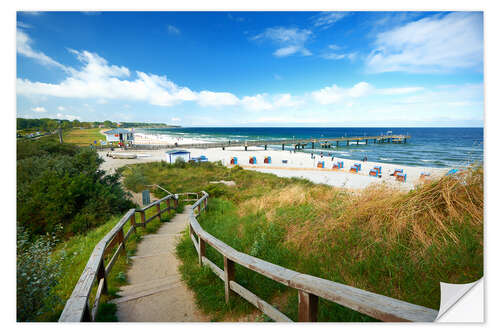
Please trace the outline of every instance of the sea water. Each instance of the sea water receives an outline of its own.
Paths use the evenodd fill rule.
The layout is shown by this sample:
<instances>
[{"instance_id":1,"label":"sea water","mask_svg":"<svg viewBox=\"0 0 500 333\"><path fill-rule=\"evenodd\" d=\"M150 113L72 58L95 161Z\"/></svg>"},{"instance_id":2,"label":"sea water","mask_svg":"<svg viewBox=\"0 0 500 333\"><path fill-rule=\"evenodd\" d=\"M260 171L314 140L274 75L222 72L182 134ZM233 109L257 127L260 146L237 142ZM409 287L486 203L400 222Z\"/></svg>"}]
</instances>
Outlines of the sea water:
<instances>
[{"instance_id":1,"label":"sea water","mask_svg":"<svg viewBox=\"0 0 500 333\"><path fill-rule=\"evenodd\" d=\"M328 149L322 148L317 143L314 150L309 143L303 151L310 153L329 155L350 159L361 160L365 157L370 161L407 165L450 168L451 167L462 167L472 163L483 163L483 128L317 128L295 127L291 128L257 127L244 128L240 127L188 127L186 128L145 129L138 129L137 131L153 134L162 134L180 137L198 139L209 142L257 140L297 139L349 137L382 135L391 130L393 135L399 134L412 136L405 144L374 144L371 139L367 145L362 142L358 145L353 141L348 147L345 142L341 142L339 147L335 147L335 142L331 142L332 148ZM294 149L290 145L285 149ZM270 148L282 149L281 146Z\"/></svg>"}]
</instances>

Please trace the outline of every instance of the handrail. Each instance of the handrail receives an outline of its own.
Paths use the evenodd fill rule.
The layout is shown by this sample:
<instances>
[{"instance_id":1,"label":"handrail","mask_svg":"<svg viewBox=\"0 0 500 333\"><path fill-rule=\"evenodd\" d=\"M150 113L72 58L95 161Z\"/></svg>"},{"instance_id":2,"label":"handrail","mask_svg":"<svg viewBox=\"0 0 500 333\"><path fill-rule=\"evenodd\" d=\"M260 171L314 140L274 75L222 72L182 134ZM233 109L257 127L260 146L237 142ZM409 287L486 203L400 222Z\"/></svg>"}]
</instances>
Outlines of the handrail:
<instances>
[{"instance_id":1,"label":"handrail","mask_svg":"<svg viewBox=\"0 0 500 333\"><path fill-rule=\"evenodd\" d=\"M427 322L434 321L438 314L436 310L413 304L346 285L294 271L246 254L238 251L206 232L195 218L207 209L209 194L202 190L202 196L189 208L189 227L190 237L198 254L199 264L208 266L225 284L225 300L229 304L231 294L237 293L275 321L291 321L287 316L239 284L235 280L235 263L291 288L297 289L299 296L299 321L317 321L318 298L320 297L383 321L406 321ZM189 192L166 196L140 209L130 209L95 247L80 278L67 302L58 321L63 322L94 321L96 316L101 294L107 292L107 283L106 278L120 254L125 254L125 242L138 226L144 226L156 216L161 220L161 215L164 211L177 208L179 196L197 194ZM220 268L206 257L206 247L207 243L224 257L224 269ZM88 304L91 291L97 279L98 285L93 308ZM157 206L157 213L147 220L145 218L146 209ZM105 255L119 243L120 244L106 266ZM131 227L125 236L123 229L127 221L131 221ZM141 223L135 223L135 212L141 213ZM167 208L162 211L160 204L167 199ZM174 199L174 208L169 202Z\"/></svg>"},{"instance_id":2,"label":"handrail","mask_svg":"<svg viewBox=\"0 0 500 333\"><path fill-rule=\"evenodd\" d=\"M69 322L94 321L96 316L101 295L108 292L107 287L107 278L117 259L121 255L126 255L125 246L127 240L131 234L139 226L145 227L149 221L157 217L161 220L161 214L166 211L177 208L178 204L177 196L171 194L152 203L140 209L130 209L120 220L99 242L95 247L70 297L66 303L63 311L59 319L60 322ZM89 306L89 298L96 280L98 285L93 307ZM147 220L145 219L146 211L154 206L157 206L157 212ZM109 260L105 265L105 259L107 254L112 251L117 244L120 244ZM135 212L141 213L141 223L136 223ZM124 235L124 227L130 220L130 227L126 235ZM162 210L160 205L163 201L167 201L167 208ZM175 201L173 207L171 205L171 200Z\"/></svg>"},{"instance_id":3,"label":"handrail","mask_svg":"<svg viewBox=\"0 0 500 333\"><path fill-rule=\"evenodd\" d=\"M299 321L317 321L318 296L383 321L406 321L427 322L434 321L438 314L436 310L413 304L346 285L294 271L265 261L238 251L206 232L197 221L196 216L206 209L208 200L208 194L202 190L203 196L189 208L190 234L199 256L199 264L208 266L220 278L224 281L226 300L229 304L229 295L234 292L238 294L253 304L271 318L278 321L291 321L285 315L240 285L236 283L234 275L234 263L238 264L287 286L298 290L299 296ZM205 256L207 243L224 257L224 270L218 267Z\"/></svg>"}]
</instances>

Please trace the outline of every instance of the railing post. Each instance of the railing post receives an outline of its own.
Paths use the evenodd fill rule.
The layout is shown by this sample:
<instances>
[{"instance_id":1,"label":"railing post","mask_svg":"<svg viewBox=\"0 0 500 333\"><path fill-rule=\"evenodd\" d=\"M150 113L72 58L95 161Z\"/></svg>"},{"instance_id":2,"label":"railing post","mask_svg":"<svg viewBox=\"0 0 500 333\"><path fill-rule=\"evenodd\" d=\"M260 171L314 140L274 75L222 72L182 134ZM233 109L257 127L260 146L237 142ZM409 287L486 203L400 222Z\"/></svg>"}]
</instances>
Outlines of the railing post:
<instances>
[{"instance_id":1,"label":"railing post","mask_svg":"<svg viewBox=\"0 0 500 333\"><path fill-rule=\"evenodd\" d=\"M161 221L161 206L160 208L161 203L159 203L155 206L157 207L157 212L160 223Z\"/></svg>"},{"instance_id":2,"label":"railing post","mask_svg":"<svg viewBox=\"0 0 500 333\"><path fill-rule=\"evenodd\" d=\"M171 205L170 198L167 199L167 205L168 211L169 213L171 209Z\"/></svg>"},{"instance_id":3,"label":"railing post","mask_svg":"<svg viewBox=\"0 0 500 333\"><path fill-rule=\"evenodd\" d=\"M131 227L132 228L134 228L134 234L136 231L136 224L135 211L133 215L132 214L130 219Z\"/></svg>"},{"instance_id":4,"label":"railing post","mask_svg":"<svg viewBox=\"0 0 500 333\"><path fill-rule=\"evenodd\" d=\"M122 246L122 254L125 255L126 255L126 253L124 237L123 226L119 231L117 236L119 241Z\"/></svg>"},{"instance_id":5,"label":"railing post","mask_svg":"<svg viewBox=\"0 0 500 333\"><path fill-rule=\"evenodd\" d=\"M141 213L141 222L145 228L146 225L145 212L144 210L143 210L139 213Z\"/></svg>"},{"instance_id":6,"label":"railing post","mask_svg":"<svg viewBox=\"0 0 500 333\"><path fill-rule=\"evenodd\" d=\"M85 303L85 307L84 312L82 318L82 322L90 322L92 321L91 314L88 302L88 299Z\"/></svg>"},{"instance_id":7,"label":"railing post","mask_svg":"<svg viewBox=\"0 0 500 333\"><path fill-rule=\"evenodd\" d=\"M299 322L317 322L318 302L318 296L299 290L298 289Z\"/></svg>"},{"instance_id":8,"label":"railing post","mask_svg":"<svg viewBox=\"0 0 500 333\"><path fill-rule=\"evenodd\" d=\"M177 209L178 205L178 198L176 198L178 197L174 198L174 208Z\"/></svg>"},{"instance_id":9,"label":"railing post","mask_svg":"<svg viewBox=\"0 0 500 333\"><path fill-rule=\"evenodd\" d=\"M97 282L98 284L101 278L104 279L102 292L105 294L109 293L108 292L106 275L105 270L105 268L104 259L102 258L99 265L97 275Z\"/></svg>"},{"instance_id":10,"label":"railing post","mask_svg":"<svg viewBox=\"0 0 500 333\"><path fill-rule=\"evenodd\" d=\"M198 235L199 245L199 264L201 267L203 263L202 260L203 257L206 256L206 244L204 240Z\"/></svg>"},{"instance_id":11,"label":"railing post","mask_svg":"<svg viewBox=\"0 0 500 333\"><path fill-rule=\"evenodd\" d=\"M234 293L230 290L230 281L234 280L235 276L235 271L234 262L224 256L224 276L225 294L225 298L226 304L230 304L230 294Z\"/></svg>"}]
</instances>

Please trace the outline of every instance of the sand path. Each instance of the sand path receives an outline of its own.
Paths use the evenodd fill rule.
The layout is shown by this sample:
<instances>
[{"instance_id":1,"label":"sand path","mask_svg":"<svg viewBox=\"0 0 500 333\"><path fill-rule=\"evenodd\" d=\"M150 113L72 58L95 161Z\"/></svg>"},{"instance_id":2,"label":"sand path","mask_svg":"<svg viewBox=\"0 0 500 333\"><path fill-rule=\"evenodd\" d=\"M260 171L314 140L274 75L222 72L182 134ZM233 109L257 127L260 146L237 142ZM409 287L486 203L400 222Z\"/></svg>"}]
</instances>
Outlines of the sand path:
<instances>
[{"instance_id":1,"label":"sand path","mask_svg":"<svg viewBox=\"0 0 500 333\"><path fill-rule=\"evenodd\" d=\"M133 263L127 274L129 284L122 287L119 293L121 297L114 300L117 305L117 316L119 321L128 322L194 322L209 321L209 318L202 314L196 306L193 293L185 286L177 269L179 262L175 255L175 248L182 232L188 224L187 207L182 214L177 214L170 222L164 223L157 233L144 236L138 247L136 255L132 257Z\"/></svg>"}]
</instances>

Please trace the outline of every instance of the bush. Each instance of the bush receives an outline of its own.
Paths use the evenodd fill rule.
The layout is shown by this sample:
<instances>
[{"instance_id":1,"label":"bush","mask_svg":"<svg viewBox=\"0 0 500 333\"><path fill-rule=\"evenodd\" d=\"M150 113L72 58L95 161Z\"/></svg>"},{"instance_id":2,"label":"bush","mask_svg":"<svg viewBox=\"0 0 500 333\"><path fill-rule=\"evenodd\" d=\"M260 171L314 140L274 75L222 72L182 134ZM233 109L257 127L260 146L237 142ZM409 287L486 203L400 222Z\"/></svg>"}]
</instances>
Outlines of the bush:
<instances>
[{"instance_id":1,"label":"bush","mask_svg":"<svg viewBox=\"0 0 500 333\"><path fill-rule=\"evenodd\" d=\"M95 151L70 145L61 145L48 142L46 143L26 143L18 148L17 173L17 220L19 224L35 235L43 235L54 231L57 225L62 224L64 229L68 233L77 233L84 232L106 221L111 215L118 214L134 206L128 199L128 194L123 190L119 181L120 174L106 175L99 167L103 161Z\"/></svg>"},{"instance_id":2,"label":"bush","mask_svg":"<svg viewBox=\"0 0 500 333\"><path fill-rule=\"evenodd\" d=\"M52 290L55 286L60 275L59 261L54 261L51 257L52 250L57 241L57 237L55 233L51 235L39 236L32 242L30 234L22 228L17 228L17 235L17 321L32 321L46 313L49 313L54 306L62 301Z\"/></svg>"}]
</instances>

